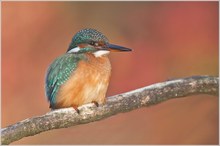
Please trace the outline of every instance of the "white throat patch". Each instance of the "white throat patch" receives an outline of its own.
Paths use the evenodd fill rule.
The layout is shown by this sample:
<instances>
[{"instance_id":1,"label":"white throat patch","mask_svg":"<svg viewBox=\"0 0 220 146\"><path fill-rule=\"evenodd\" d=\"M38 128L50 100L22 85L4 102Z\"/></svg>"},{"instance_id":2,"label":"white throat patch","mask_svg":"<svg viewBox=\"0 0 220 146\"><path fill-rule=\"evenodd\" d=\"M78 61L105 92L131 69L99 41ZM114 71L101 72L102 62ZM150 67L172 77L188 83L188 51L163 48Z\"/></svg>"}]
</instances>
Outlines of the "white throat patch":
<instances>
[{"instance_id":1,"label":"white throat patch","mask_svg":"<svg viewBox=\"0 0 220 146\"><path fill-rule=\"evenodd\" d=\"M96 57L101 57L102 56L110 53L110 51L106 50L101 50L97 51L93 53L95 56Z\"/></svg>"},{"instance_id":2,"label":"white throat patch","mask_svg":"<svg viewBox=\"0 0 220 146\"><path fill-rule=\"evenodd\" d=\"M80 49L78 46L74 48L73 48L66 53L69 53L78 52Z\"/></svg>"}]
</instances>

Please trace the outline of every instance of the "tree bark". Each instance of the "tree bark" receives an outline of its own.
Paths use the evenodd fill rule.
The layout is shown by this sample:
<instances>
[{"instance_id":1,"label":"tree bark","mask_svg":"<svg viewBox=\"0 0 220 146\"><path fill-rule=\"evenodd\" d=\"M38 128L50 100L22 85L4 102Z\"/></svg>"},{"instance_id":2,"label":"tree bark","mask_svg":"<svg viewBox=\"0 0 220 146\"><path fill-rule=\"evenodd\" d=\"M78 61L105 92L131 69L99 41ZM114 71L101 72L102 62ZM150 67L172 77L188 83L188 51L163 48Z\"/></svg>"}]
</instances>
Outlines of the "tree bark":
<instances>
[{"instance_id":1,"label":"tree bark","mask_svg":"<svg viewBox=\"0 0 220 146\"><path fill-rule=\"evenodd\" d=\"M114 96L108 97L107 98L106 104L100 105L97 108L93 103L89 104L79 107L79 114L72 108L59 109L49 112L44 115L34 117L26 119L8 127L1 129L1 140L2 144L9 144L13 142L28 136L32 136L42 132L54 129L65 128L72 126L83 124L96 121L101 120L116 114L123 112L127 112L138 108L145 107L163 102L174 98L183 97L191 95L206 94L211 95L218 96L219 92L219 78L210 76L195 76L191 77L172 80L154 84L152 85Z\"/></svg>"}]
</instances>

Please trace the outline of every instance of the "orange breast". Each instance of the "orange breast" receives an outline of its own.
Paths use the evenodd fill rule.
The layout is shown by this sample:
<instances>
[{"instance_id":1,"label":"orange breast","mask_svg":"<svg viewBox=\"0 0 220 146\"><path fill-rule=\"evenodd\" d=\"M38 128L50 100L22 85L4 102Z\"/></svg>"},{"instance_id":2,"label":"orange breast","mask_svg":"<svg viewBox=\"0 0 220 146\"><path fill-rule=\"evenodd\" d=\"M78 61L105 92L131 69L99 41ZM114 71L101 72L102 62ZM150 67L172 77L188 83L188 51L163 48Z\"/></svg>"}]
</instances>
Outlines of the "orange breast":
<instances>
[{"instance_id":1,"label":"orange breast","mask_svg":"<svg viewBox=\"0 0 220 146\"><path fill-rule=\"evenodd\" d=\"M93 54L86 54L86 55L88 59L87 61L80 61L77 67L77 68L72 74L68 81L63 85L61 87L56 98L57 102L56 108L67 107L73 107L75 108L84 104L94 102L101 104L105 102L105 98L108 86L111 73L111 67L110 62L107 56L100 57L96 58Z\"/></svg>"}]
</instances>

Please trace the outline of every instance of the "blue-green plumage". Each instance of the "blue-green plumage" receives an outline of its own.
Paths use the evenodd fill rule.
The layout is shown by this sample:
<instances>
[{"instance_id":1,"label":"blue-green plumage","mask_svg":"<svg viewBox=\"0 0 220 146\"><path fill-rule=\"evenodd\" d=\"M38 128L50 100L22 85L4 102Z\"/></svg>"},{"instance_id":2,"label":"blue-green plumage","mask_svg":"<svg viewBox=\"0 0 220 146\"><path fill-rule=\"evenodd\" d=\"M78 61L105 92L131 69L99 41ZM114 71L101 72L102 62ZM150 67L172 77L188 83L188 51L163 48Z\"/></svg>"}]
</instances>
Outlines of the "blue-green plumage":
<instances>
[{"instance_id":1,"label":"blue-green plumage","mask_svg":"<svg viewBox=\"0 0 220 146\"><path fill-rule=\"evenodd\" d=\"M48 99L50 102L50 107L53 108L54 108L56 101L56 96L61 85L65 83L67 81L71 74L76 68L79 61L80 60L86 60L86 59L85 55L81 54L78 54L68 53L61 56L54 60L54 61L49 67L47 72L46 81L46 92Z\"/></svg>"}]
</instances>

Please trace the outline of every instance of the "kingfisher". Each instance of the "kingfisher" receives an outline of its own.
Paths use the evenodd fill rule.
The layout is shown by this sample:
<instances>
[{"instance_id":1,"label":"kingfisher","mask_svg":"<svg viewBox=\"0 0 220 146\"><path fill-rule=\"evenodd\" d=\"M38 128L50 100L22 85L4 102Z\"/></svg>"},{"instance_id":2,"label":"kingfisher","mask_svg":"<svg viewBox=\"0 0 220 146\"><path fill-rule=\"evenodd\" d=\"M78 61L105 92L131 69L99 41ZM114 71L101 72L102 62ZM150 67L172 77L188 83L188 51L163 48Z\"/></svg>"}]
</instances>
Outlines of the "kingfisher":
<instances>
[{"instance_id":1,"label":"kingfisher","mask_svg":"<svg viewBox=\"0 0 220 146\"><path fill-rule=\"evenodd\" d=\"M106 100L105 98L111 74L111 65L109 60L108 55L111 51L131 51L131 49L124 47L116 45L110 44L106 36L100 32L94 29L89 28L81 30L74 35L70 44L65 54L62 55L55 59L47 69L45 85L46 95L50 105L49 107L53 110L54 109L72 107L79 112L78 107L84 104L93 103L97 106L100 104L104 104Z\"/></svg>"}]
</instances>

